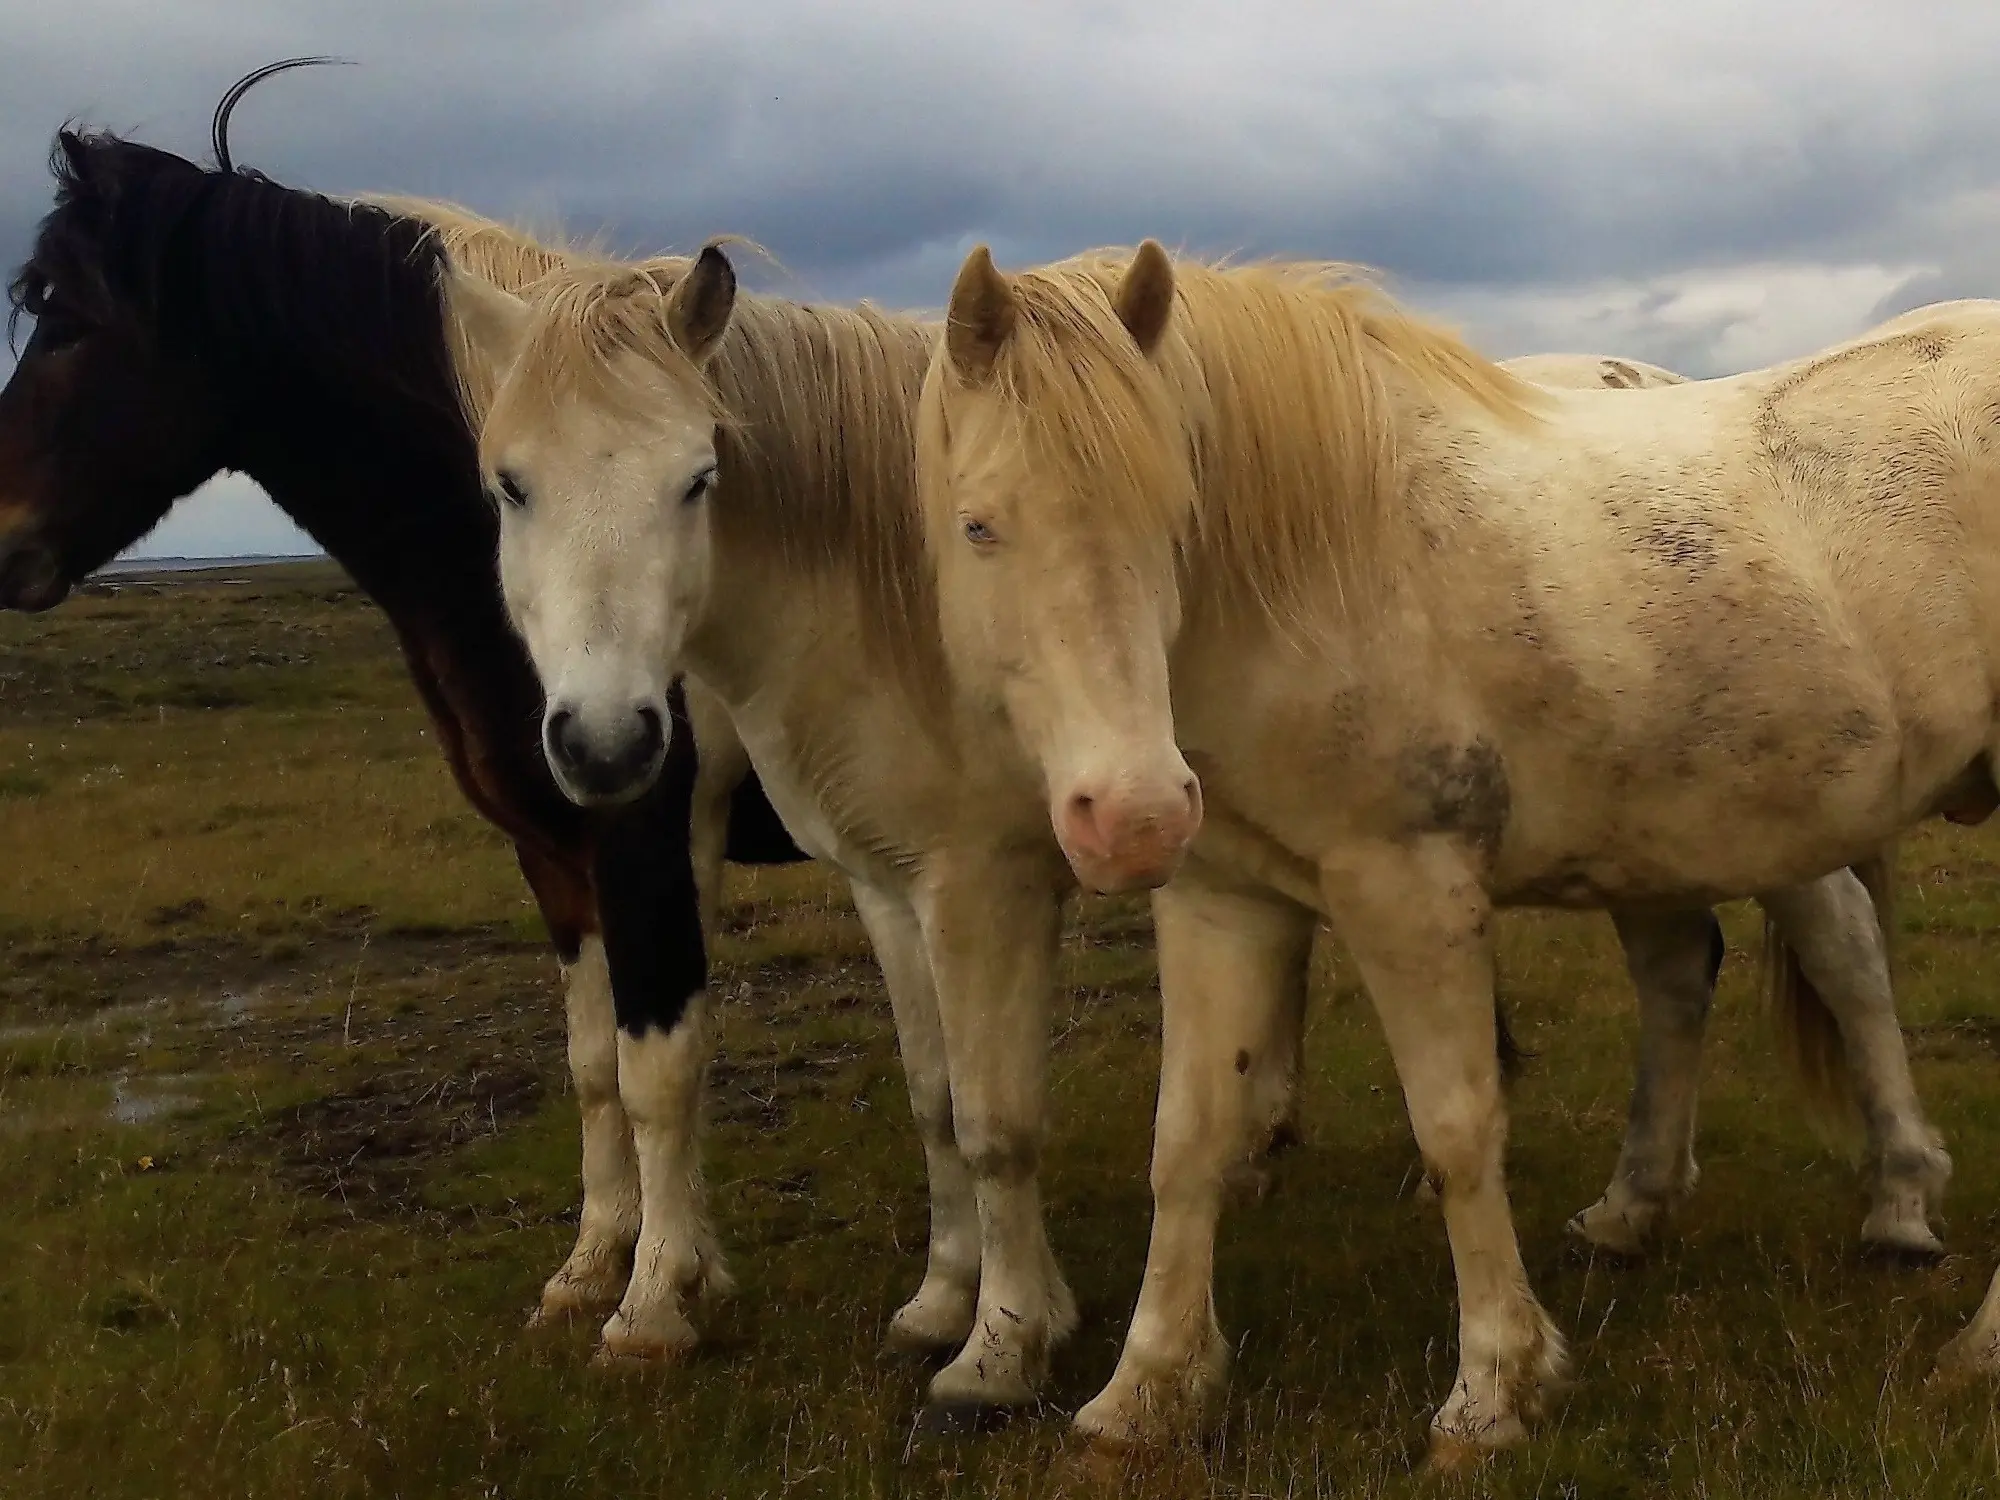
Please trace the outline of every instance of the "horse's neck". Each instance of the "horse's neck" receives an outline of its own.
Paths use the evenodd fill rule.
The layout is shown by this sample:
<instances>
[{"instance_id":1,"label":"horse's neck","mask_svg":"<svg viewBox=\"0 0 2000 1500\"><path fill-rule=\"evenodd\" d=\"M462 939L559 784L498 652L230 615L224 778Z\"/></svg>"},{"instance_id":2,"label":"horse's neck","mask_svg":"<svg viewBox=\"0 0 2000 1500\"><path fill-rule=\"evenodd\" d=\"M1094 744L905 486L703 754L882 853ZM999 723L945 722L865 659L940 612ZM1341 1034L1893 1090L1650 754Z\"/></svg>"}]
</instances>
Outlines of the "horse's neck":
<instances>
[{"instance_id":1,"label":"horse's neck","mask_svg":"<svg viewBox=\"0 0 2000 1500\"><path fill-rule=\"evenodd\" d=\"M693 622L687 640L687 668L732 703L783 692L794 678L810 679L813 663L844 655L850 642L858 653L866 602L861 586L858 560L852 552L828 556L811 566L792 549L775 544L752 524L718 518L712 534L711 577L707 605Z\"/></svg>"},{"instance_id":2,"label":"horse's neck","mask_svg":"<svg viewBox=\"0 0 2000 1500\"><path fill-rule=\"evenodd\" d=\"M419 440L415 434L365 430L346 416L329 416L322 431L314 413L294 412L291 419L262 424L246 440L232 465L258 483L290 518L319 543L401 627L425 621L433 628L457 626L483 638L504 624L495 575L496 524L477 493L470 441L460 434L438 433L435 440Z\"/></svg>"},{"instance_id":3,"label":"horse's neck","mask_svg":"<svg viewBox=\"0 0 2000 1500\"><path fill-rule=\"evenodd\" d=\"M885 653L911 663L941 652L927 561L922 553L912 465L906 455L917 395L930 352L930 329L914 322L896 328L871 378L890 382L893 389L869 393L874 399L814 400L838 389L838 381L809 382L802 392L775 383L761 369L731 395L748 433L724 458L724 490L713 515L711 601L689 640L690 668L728 697L750 696L796 678L803 657L861 661L863 691L908 687L901 671L876 672ZM866 457L849 468L857 408L883 421L903 403L893 449L901 458L871 472ZM728 493L739 482L749 493Z\"/></svg>"}]
</instances>

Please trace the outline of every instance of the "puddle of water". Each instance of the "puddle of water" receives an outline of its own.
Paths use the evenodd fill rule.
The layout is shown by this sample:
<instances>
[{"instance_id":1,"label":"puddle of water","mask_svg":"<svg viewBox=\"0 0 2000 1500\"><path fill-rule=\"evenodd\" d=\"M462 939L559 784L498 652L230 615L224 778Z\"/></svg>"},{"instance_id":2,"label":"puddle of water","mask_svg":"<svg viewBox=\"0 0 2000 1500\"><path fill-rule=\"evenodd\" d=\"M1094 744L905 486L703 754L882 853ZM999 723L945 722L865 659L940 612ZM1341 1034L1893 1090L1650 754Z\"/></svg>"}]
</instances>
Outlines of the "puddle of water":
<instances>
[{"instance_id":1,"label":"puddle of water","mask_svg":"<svg viewBox=\"0 0 2000 1500\"><path fill-rule=\"evenodd\" d=\"M228 990L205 997L207 1004L216 1011L219 1018L216 1024L226 1026L241 1025L258 1011L267 1007L270 1003L266 995L266 985L258 984L243 992Z\"/></svg>"},{"instance_id":2,"label":"puddle of water","mask_svg":"<svg viewBox=\"0 0 2000 1500\"><path fill-rule=\"evenodd\" d=\"M101 1033L129 1022L149 1023L151 1018L170 1003L164 996L147 1000L121 1003L104 1007L81 1019L68 1021L20 1024L0 1028L0 1044L19 1041L58 1039L65 1036ZM150 1041L150 1024L147 1024L141 1040Z\"/></svg>"},{"instance_id":3,"label":"puddle of water","mask_svg":"<svg viewBox=\"0 0 2000 1500\"><path fill-rule=\"evenodd\" d=\"M198 1082L203 1075L183 1073L146 1076L134 1088L127 1074L121 1074L114 1082L113 1098L105 1113L115 1123L129 1125L144 1124L193 1109L201 1102L195 1095L175 1091L175 1086Z\"/></svg>"}]
</instances>

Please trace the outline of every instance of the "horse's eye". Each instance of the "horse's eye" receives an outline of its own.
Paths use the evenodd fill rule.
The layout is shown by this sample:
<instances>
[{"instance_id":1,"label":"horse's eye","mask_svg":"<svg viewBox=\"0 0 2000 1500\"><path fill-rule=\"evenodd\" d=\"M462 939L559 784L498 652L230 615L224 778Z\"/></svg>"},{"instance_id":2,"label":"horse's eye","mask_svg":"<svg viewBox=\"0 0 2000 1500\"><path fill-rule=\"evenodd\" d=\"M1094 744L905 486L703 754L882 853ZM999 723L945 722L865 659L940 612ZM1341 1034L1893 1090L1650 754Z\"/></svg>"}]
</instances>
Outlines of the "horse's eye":
<instances>
[{"instance_id":1,"label":"horse's eye","mask_svg":"<svg viewBox=\"0 0 2000 1500\"><path fill-rule=\"evenodd\" d=\"M968 518L963 523L963 533L966 539L976 547L989 546L999 540L989 525L979 520Z\"/></svg>"},{"instance_id":2,"label":"horse's eye","mask_svg":"<svg viewBox=\"0 0 2000 1500\"><path fill-rule=\"evenodd\" d=\"M683 495L683 504L694 504L703 499L712 489L716 476L716 471L713 466L694 476Z\"/></svg>"},{"instance_id":3,"label":"horse's eye","mask_svg":"<svg viewBox=\"0 0 2000 1500\"><path fill-rule=\"evenodd\" d=\"M501 498L508 504L517 508L525 507L527 503L527 494L516 476L510 471L502 470L495 476L494 487Z\"/></svg>"}]
</instances>

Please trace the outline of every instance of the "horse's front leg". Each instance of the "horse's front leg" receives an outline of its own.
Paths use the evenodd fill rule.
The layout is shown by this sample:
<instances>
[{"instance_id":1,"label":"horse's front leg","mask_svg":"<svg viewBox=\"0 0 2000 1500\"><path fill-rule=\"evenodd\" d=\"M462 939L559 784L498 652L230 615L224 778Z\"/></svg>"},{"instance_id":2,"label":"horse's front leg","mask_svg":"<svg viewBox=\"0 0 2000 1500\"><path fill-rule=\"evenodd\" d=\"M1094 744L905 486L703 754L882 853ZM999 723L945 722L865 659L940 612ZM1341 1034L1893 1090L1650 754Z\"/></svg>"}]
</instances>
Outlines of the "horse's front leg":
<instances>
[{"instance_id":1,"label":"horse's front leg","mask_svg":"<svg viewBox=\"0 0 2000 1500\"><path fill-rule=\"evenodd\" d=\"M973 1183L980 1233L980 1275L974 1323L960 1354L930 1384L932 1416L950 1421L1031 1403L1045 1375L1050 1351L1075 1329L1076 1307L1046 1239L1037 1176L1045 1133L1049 1009L1062 907L1048 870L1038 859L1011 862L973 857L937 861L926 874L918 903L935 982L949 1075L955 1136Z\"/></svg>"},{"instance_id":2,"label":"horse's front leg","mask_svg":"<svg viewBox=\"0 0 2000 1500\"><path fill-rule=\"evenodd\" d=\"M600 838L597 860L599 905L615 986L618 1088L633 1134L640 1186L641 1224L625 1298L602 1329L600 1357L610 1361L668 1359L692 1347L699 1338L687 1314L694 1297L727 1293L731 1284L708 1217L698 1153L702 1086L711 1049L700 899L689 853L689 788L685 780L619 816Z\"/></svg>"},{"instance_id":3,"label":"horse's front leg","mask_svg":"<svg viewBox=\"0 0 2000 1500\"><path fill-rule=\"evenodd\" d=\"M1944 1247L1931 1228L1928 1217L1939 1208L1953 1166L1939 1136L1924 1117L1909 1067L1904 1039L1896 1014L1883 931L1866 888L1851 870L1844 869L1809 884L1767 893L1760 898L1780 937L1797 957L1799 968L1837 1025L1847 1074L1866 1126L1873 1174L1871 1210L1861 1231L1864 1243L1883 1250L1923 1257L1941 1255ZM1809 1014L1792 1017L1794 1027L1810 1025Z\"/></svg>"},{"instance_id":4,"label":"horse's front leg","mask_svg":"<svg viewBox=\"0 0 2000 1500\"><path fill-rule=\"evenodd\" d=\"M1448 1398L1433 1419L1433 1452L1438 1461L1519 1441L1565 1371L1564 1341L1529 1288L1504 1183L1505 1110L1495 1046L1491 911L1475 854L1448 836L1422 836L1410 840L1350 845L1321 863L1328 910L1364 978L1388 1039L1420 1151L1441 1201L1460 1298L1459 1370Z\"/></svg>"},{"instance_id":5,"label":"horse's front leg","mask_svg":"<svg viewBox=\"0 0 2000 1500\"><path fill-rule=\"evenodd\" d=\"M1638 999L1640 1026L1635 1075L1624 1142L1612 1179L1601 1199L1569 1220L1568 1231L1597 1249L1629 1257L1643 1253L1670 1212L1695 1186L1699 1176L1693 1145L1704 1031L1724 953L1722 929L1711 911L1696 908L1674 911L1614 910L1612 915Z\"/></svg>"},{"instance_id":6,"label":"horse's front leg","mask_svg":"<svg viewBox=\"0 0 2000 1500\"><path fill-rule=\"evenodd\" d=\"M616 1306L627 1285L640 1219L639 1173L630 1128L618 1092L615 1013L611 984L588 869L523 847L517 855L563 961L568 1059L581 1117L583 1201L576 1243L564 1264L546 1281L531 1325L559 1323L575 1317L600 1318Z\"/></svg>"},{"instance_id":7,"label":"horse's front leg","mask_svg":"<svg viewBox=\"0 0 2000 1500\"><path fill-rule=\"evenodd\" d=\"M1227 1385L1228 1347L1214 1310L1213 1245L1226 1187L1250 1155L1265 1148L1271 1116L1270 1079L1286 1076L1296 1056L1299 1000L1317 914L1263 892L1211 888L1190 868L1153 896L1163 1004L1162 1064L1152 1168L1155 1213L1143 1283L1119 1364L1108 1384L1076 1417L1076 1427L1095 1439L1119 1445L1180 1426L1198 1426L1213 1413Z\"/></svg>"},{"instance_id":8,"label":"horse's front leg","mask_svg":"<svg viewBox=\"0 0 2000 1500\"><path fill-rule=\"evenodd\" d=\"M921 1351L956 1349L965 1342L973 1325L980 1282L979 1220L972 1178L957 1144L952 1117L952 1095L934 982L922 929L914 911L905 898L856 881L852 887L857 910L876 952L894 1012L900 1054L914 1119L924 1154L929 1185L929 1250L925 1276L916 1294L894 1315L887 1339L893 1348Z\"/></svg>"}]
</instances>

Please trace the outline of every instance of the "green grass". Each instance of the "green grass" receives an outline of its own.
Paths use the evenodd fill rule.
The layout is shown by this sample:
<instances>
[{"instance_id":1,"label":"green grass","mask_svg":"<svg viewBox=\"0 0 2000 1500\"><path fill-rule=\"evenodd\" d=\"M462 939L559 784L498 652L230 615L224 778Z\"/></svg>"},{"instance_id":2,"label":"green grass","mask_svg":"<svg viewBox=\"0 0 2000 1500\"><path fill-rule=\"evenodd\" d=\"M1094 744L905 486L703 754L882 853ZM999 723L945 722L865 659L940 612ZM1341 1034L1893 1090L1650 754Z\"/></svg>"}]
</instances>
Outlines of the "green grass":
<instances>
[{"instance_id":1,"label":"green grass","mask_svg":"<svg viewBox=\"0 0 2000 1500\"><path fill-rule=\"evenodd\" d=\"M1603 1187L1623 1123L1634 1013L1604 920L1520 913L1503 922L1505 988L1535 1061L1516 1093L1510 1176L1530 1274L1577 1353L1574 1393L1525 1450L1448 1481L1416 1474L1428 1413L1452 1377L1456 1313L1437 1211L1414 1196L1414 1150L1384 1046L1340 954L1323 945L1309 1041L1308 1145L1280 1166L1269 1198L1227 1219L1217 1273L1223 1320L1240 1345L1225 1428L1213 1442L1106 1470L1066 1439L1063 1419L1109 1375L1143 1262L1157 1018L1143 904L1093 901L1073 924L1056 1024L1055 1117L1046 1183L1054 1239L1086 1310L1083 1332L1058 1358L1048 1413L991 1436L943 1443L911 1436L927 1370L877 1353L886 1320L920 1275L926 1204L884 996L845 898L820 869L733 873L708 1173L740 1294L705 1318L708 1346L684 1366L638 1377L589 1369L590 1329L529 1337L522 1320L575 1231L576 1124L562 1054L557 974L503 841L464 809L435 753L383 622L325 568L82 597L48 617L0 617L0 1392L0 1496L1138 1495L1972 1495L2000 1489L2000 1429L1990 1388L1937 1397L1923 1384L1932 1354L1974 1308L2000 1252L1999 1009L1984 982L2000 924L2000 836L1928 829L1905 849L1902 999L1921 1089L1957 1160L1942 1265L1918 1270L1871 1263L1855 1249L1865 1193L1848 1161L1813 1138L1779 1067L1753 992L1752 913L1737 909L1703 1090L1702 1187L1658 1257L1636 1269L1579 1258L1561 1224Z\"/></svg>"}]
</instances>

